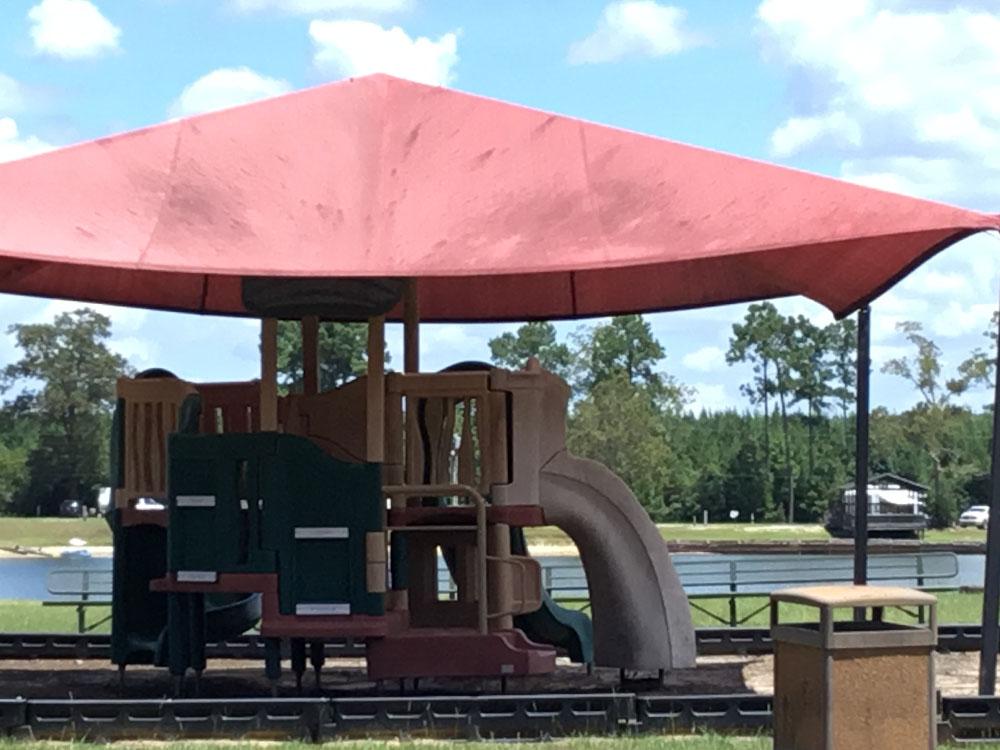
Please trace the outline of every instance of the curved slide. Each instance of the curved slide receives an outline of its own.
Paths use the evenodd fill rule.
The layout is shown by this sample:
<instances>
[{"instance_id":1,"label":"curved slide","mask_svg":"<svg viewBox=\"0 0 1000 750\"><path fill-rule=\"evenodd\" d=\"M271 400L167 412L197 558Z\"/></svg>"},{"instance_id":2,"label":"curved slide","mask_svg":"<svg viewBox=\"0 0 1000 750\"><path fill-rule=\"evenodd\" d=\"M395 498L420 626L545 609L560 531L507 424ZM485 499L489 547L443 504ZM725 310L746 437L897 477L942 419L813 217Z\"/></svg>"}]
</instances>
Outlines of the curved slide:
<instances>
[{"instance_id":1,"label":"curved slide","mask_svg":"<svg viewBox=\"0 0 1000 750\"><path fill-rule=\"evenodd\" d=\"M553 600L543 587L541 608L533 612L515 616L513 625L523 631L530 640L553 645L566 652L572 662L588 664L593 663L593 628L589 617L583 612L562 607ZM511 527L511 553L515 555L529 555L523 530L518 527Z\"/></svg>"},{"instance_id":2,"label":"curved slide","mask_svg":"<svg viewBox=\"0 0 1000 750\"><path fill-rule=\"evenodd\" d=\"M577 545L587 577L593 614L594 655L596 665L647 671L693 667L695 662L695 639L687 599L670 559L668 548L651 519L624 482L602 464L574 456L562 449L541 468L539 494L547 522L565 531Z\"/></svg>"},{"instance_id":3,"label":"curved slide","mask_svg":"<svg viewBox=\"0 0 1000 750\"><path fill-rule=\"evenodd\" d=\"M132 664L166 664L167 595L149 591L150 581L166 575L166 529L152 523L128 527L120 525L120 511L113 510L109 518L114 536L112 623L112 661L121 666ZM239 635L254 627L262 615L260 594L225 594L206 597L205 618L206 637L209 642L220 641Z\"/></svg>"}]
</instances>

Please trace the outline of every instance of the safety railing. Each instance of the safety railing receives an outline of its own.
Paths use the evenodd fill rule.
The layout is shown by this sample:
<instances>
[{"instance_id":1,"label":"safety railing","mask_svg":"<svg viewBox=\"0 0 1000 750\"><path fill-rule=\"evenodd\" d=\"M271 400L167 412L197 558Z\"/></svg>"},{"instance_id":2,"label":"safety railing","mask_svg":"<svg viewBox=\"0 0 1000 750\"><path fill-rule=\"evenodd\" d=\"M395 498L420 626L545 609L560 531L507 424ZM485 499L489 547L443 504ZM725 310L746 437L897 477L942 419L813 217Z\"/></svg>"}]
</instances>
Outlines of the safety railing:
<instances>
[{"instance_id":1,"label":"safety railing","mask_svg":"<svg viewBox=\"0 0 1000 750\"><path fill-rule=\"evenodd\" d=\"M43 606L70 606L76 609L78 633L84 633L102 624L110 619L110 615L95 623L88 624L86 620L88 607L97 606L110 606L112 591L112 571L108 569L84 569L58 569L50 571L47 577L47 589L49 594L63 598L43 602Z\"/></svg>"},{"instance_id":2,"label":"safety railing","mask_svg":"<svg viewBox=\"0 0 1000 750\"><path fill-rule=\"evenodd\" d=\"M441 483L455 480L464 485L473 486L482 494L488 494L492 484L507 482L506 408L503 394L490 390L489 372L447 372L434 374L389 374L386 379L386 451L385 472L386 480L398 484Z\"/></svg>"},{"instance_id":3,"label":"safety railing","mask_svg":"<svg viewBox=\"0 0 1000 750\"><path fill-rule=\"evenodd\" d=\"M805 584L850 582L853 577L853 561L848 555L762 555L717 559L674 559L674 566L692 606L718 622L734 627L744 624L763 608L739 617L736 602L742 598L763 597L776 588ZM869 580L874 583L889 582L924 589L954 589L958 573L958 558L953 552L876 555L869 557ZM578 558L546 559L542 565L542 586L555 601L577 605L584 610L589 608L589 593L585 572ZM439 589L444 597L454 597L454 585L446 568L439 566ZM724 617L704 607L701 600L726 599L729 611Z\"/></svg>"},{"instance_id":4,"label":"safety railing","mask_svg":"<svg viewBox=\"0 0 1000 750\"><path fill-rule=\"evenodd\" d=\"M475 488L461 484L429 484L427 485L386 485L383 489L395 508L408 497L427 496L464 496L472 500L476 510L476 560L475 570L477 585L477 628L481 634L487 634L489 615L488 608L486 503L485 499ZM412 526L387 526L387 532L401 531L412 532L468 531L468 526L448 525L416 525Z\"/></svg>"}]
</instances>

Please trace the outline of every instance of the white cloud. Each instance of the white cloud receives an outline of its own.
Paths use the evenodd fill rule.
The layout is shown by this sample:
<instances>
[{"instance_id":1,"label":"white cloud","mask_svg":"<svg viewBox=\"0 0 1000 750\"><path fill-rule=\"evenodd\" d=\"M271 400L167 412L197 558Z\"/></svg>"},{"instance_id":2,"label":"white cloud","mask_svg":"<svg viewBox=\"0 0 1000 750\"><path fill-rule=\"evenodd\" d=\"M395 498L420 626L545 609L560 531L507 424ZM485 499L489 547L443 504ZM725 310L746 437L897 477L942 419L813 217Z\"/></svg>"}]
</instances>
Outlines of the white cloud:
<instances>
[{"instance_id":1,"label":"white cloud","mask_svg":"<svg viewBox=\"0 0 1000 750\"><path fill-rule=\"evenodd\" d=\"M412 38L400 27L385 28L375 23L357 20L339 20L329 21L315 20L310 23L309 32L315 46L314 62L319 69L347 76L359 76L380 72L432 85L446 85L454 79L454 68L458 61L457 46L458 32L447 32L435 40L425 37Z\"/></svg>"},{"instance_id":2,"label":"white cloud","mask_svg":"<svg viewBox=\"0 0 1000 750\"><path fill-rule=\"evenodd\" d=\"M863 158L845 160L841 166L841 176L845 179L866 186L918 197L941 196L954 196L970 186L982 174L984 164L961 159L924 156L898 156L882 157L874 155Z\"/></svg>"},{"instance_id":3,"label":"white cloud","mask_svg":"<svg viewBox=\"0 0 1000 750\"><path fill-rule=\"evenodd\" d=\"M239 105L261 99L276 96L287 92L292 88L288 82L262 75L246 67L237 68L221 68L210 72L186 87L168 109L171 117L181 117Z\"/></svg>"},{"instance_id":4,"label":"white cloud","mask_svg":"<svg viewBox=\"0 0 1000 750\"><path fill-rule=\"evenodd\" d=\"M973 288L972 297L978 300L997 300L996 282L1000 275L1000 237L994 232L975 235L960 242L954 248L938 256L928 264L935 268L940 267L960 273Z\"/></svg>"},{"instance_id":5,"label":"white cloud","mask_svg":"<svg viewBox=\"0 0 1000 750\"><path fill-rule=\"evenodd\" d=\"M816 326L823 327L833 323L834 317L828 308L805 297L796 296L772 300L779 313L786 316L803 316Z\"/></svg>"},{"instance_id":6,"label":"white cloud","mask_svg":"<svg viewBox=\"0 0 1000 750\"><path fill-rule=\"evenodd\" d=\"M690 403L686 407L687 411L697 414L703 410L711 412L718 412L737 405L730 402L725 386L721 384L695 383L690 386L693 393Z\"/></svg>"},{"instance_id":7,"label":"white cloud","mask_svg":"<svg viewBox=\"0 0 1000 750\"><path fill-rule=\"evenodd\" d=\"M902 283L902 288L919 294L934 295L967 297L973 291L969 279L963 274L957 271L942 271L932 268L922 267L905 279Z\"/></svg>"},{"instance_id":8,"label":"white cloud","mask_svg":"<svg viewBox=\"0 0 1000 750\"><path fill-rule=\"evenodd\" d=\"M50 150L55 147L35 136L21 136L16 121L9 117L0 117L0 162L12 161L30 156Z\"/></svg>"},{"instance_id":9,"label":"white cloud","mask_svg":"<svg viewBox=\"0 0 1000 750\"><path fill-rule=\"evenodd\" d=\"M677 53L702 43L701 39L683 28L686 14L683 9L649 0L618 0L605 6L595 32L571 45L568 54L568 61L573 64L605 63L628 57L660 57Z\"/></svg>"},{"instance_id":10,"label":"white cloud","mask_svg":"<svg viewBox=\"0 0 1000 750\"><path fill-rule=\"evenodd\" d=\"M996 304L979 303L965 304L955 301L950 301L946 306L935 309L933 316L929 320L930 332L941 338L955 338L970 334L978 333L989 328L992 314L996 308Z\"/></svg>"},{"instance_id":11,"label":"white cloud","mask_svg":"<svg viewBox=\"0 0 1000 750\"><path fill-rule=\"evenodd\" d=\"M351 12L366 12L376 14L383 14L408 10L412 4L411 0L232 0L231 6L241 12L253 12L271 10L292 14L309 15L320 15L326 13Z\"/></svg>"},{"instance_id":12,"label":"white cloud","mask_svg":"<svg viewBox=\"0 0 1000 750\"><path fill-rule=\"evenodd\" d=\"M149 315L149 311L144 309L102 304L93 304L70 300L54 299L49 301L42 307L37 309L31 322L50 322L59 314L72 312L78 309L87 308L106 316L111 320L113 332L117 334L128 333L133 334L139 330Z\"/></svg>"},{"instance_id":13,"label":"white cloud","mask_svg":"<svg viewBox=\"0 0 1000 750\"><path fill-rule=\"evenodd\" d=\"M109 342L109 348L116 353L123 357L137 370L141 371L158 365L161 356L157 342L144 338L134 336L122 337L114 335Z\"/></svg>"},{"instance_id":14,"label":"white cloud","mask_svg":"<svg viewBox=\"0 0 1000 750\"><path fill-rule=\"evenodd\" d=\"M877 299L872 305L871 328L871 337L874 343L894 338L897 334L896 327L899 322L908 321L920 321L926 319L930 305L925 298L904 294L897 288L887 292Z\"/></svg>"},{"instance_id":15,"label":"white cloud","mask_svg":"<svg viewBox=\"0 0 1000 750\"><path fill-rule=\"evenodd\" d=\"M683 356L681 361L684 366L689 369L704 372L710 372L726 368L725 354L721 348L714 346L704 346Z\"/></svg>"},{"instance_id":16,"label":"white cloud","mask_svg":"<svg viewBox=\"0 0 1000 750\"><path fill-rule=\"evenodd\" d=\"M118 49L121 30L103 15L96 5L88 0L43 0L29 10L28 17L31 22L30 32L36 52L70 60L92 58Z\"/></svg>"},{"instance_id":17,"label":"white cloud","mask_svg":"<svg viewBox=\"0 0 1000 750\"><path fill-rule=\"evenodd\" d=\"M19 82L12 78L0 72L0 113L9 114L15 114L23 110L25 106L25 94L23 88Z\"/></svg>"},{"instance_id":18,"label":"white cloud","mask_svg":"<svg viewBox=\"0 0 1000 750\"><path fill-rule=\"evenodd\" d=\"M912 352L910 347L899 345L877 344L872 344L870 351L870 356L873 367L873 373L880 373L883 366L890 360L911 356Z\"/></svg>"},{"instance_id":19,"label":"white cloud","mask_svg":"<svg viewBox=\"0 0 1000 750\"><path fill-rule=\"evenodd\" d=\"M824 115L807 117L792 117L773 132L771 138L771 150L776 157L786 157L794 154L805 146L814 144L822 140L841 146L860 146L862 136L859 124L843 112L832 112Z\"/></svg>"},{"instance_id":20,"label":"white cloud","mask_svg":"<svg viewBox=\"0 0 1000 750\"><path fill-rule=\"evenodd\" d=\"M917 4L895 0L842 0L836 3L806 3L799 0L762 0L756 13L763 26L766 56L787 66L792 94L792 115L776 128L771 137L772 153L780 158L814 152L841 156L843 177L869 186L996 209L996 189L1000 179L1000 44L1000 7L995 3L927 3Z\"/></svg>"}]
</instances>

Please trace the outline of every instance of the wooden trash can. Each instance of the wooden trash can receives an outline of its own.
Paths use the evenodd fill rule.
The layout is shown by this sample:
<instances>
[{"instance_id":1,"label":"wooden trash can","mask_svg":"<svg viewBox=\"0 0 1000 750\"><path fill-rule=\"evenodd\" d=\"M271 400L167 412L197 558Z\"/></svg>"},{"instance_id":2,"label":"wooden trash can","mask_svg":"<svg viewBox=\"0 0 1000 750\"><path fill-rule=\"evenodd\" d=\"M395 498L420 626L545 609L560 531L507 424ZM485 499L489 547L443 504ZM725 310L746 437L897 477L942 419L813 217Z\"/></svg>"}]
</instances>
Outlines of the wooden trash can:
<instances>
[{"instance_id":1,"label":"wooden trash can","mask_svg":"<svg viewBox=\"0 0 1000 750\"><path fill-rule=\"evenodd\" d=\"M831 585L785 589L771 593L771 630L774 646L774 750L917 750L936 746L936 715L933 656L937 638L936 598L924 592L898 587ZM818 622L782 623L779 619L779 606L786 603L818 608ZM905 608L913 618L913 625L885 622L885 609L892 607ZM864 620L854 620L855 609L865 613Z\"/></svg>"}]
</instances>

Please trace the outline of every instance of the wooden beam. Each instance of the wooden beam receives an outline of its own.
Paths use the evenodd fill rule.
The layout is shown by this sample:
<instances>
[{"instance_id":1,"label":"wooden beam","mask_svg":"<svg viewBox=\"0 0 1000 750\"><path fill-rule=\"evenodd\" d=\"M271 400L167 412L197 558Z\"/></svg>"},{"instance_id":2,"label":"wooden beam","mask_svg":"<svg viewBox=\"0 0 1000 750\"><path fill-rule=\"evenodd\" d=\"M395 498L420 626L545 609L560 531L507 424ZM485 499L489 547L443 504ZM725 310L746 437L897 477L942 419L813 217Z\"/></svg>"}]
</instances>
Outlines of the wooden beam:
<instances>
[{"instance_id":1,"label":"wooden beam","mask_svg":"<svg viewBox=\"0 0 1000 750\"><path fill-rule=\"evenodd\" d=\"M260 400L260 430L265 431L276 431L278 426L277 411L277 320L273 318L264 318L261 324L261 367Z\"/></svg>"},{"instance_id":2,"label":"wooden beam","mask_svg":"<svg viewBox=\"0 0 1000 750\"><path fill-rule=\"evenodd\" d=\"M385 376L384 372L385 316L378 316L368 320L367 380L367 427L366 431L367 441L367 461L381 463L384 459L385 407Z\"/></svg>"},{"instance_id":3,"label":"wooden beam","mask_svg":"<svg viewBox=\"0 0 1000 750\"><path fill-rule=\"evenodd\" d=\"M404 372L409 373L419 372L419 322L420 318L417 279L410 279L406 285L404 296Z\"/></svg>"},{"instance_id":4,"label":"wooden beam","mask_svg":"<svg viewBox=\"0 0 1000 750\"><path fill-rule=\"evenodd\" d=\"M318 352L319 320L318 316L310 315L302 318L301 323L302 350L303 356L303 393L307 395L316 395L319 391L319 363Z\"/></svg>"}]
</instances>

